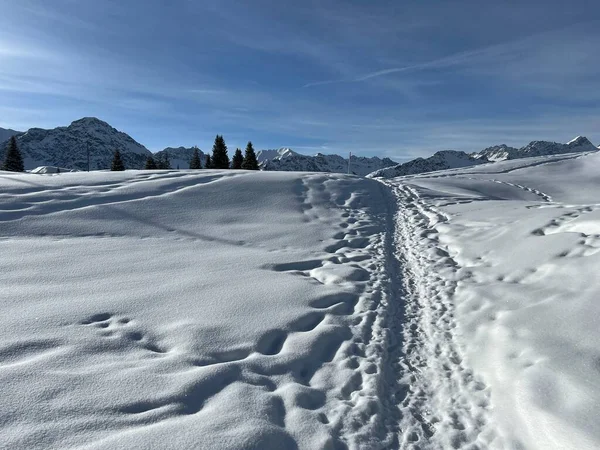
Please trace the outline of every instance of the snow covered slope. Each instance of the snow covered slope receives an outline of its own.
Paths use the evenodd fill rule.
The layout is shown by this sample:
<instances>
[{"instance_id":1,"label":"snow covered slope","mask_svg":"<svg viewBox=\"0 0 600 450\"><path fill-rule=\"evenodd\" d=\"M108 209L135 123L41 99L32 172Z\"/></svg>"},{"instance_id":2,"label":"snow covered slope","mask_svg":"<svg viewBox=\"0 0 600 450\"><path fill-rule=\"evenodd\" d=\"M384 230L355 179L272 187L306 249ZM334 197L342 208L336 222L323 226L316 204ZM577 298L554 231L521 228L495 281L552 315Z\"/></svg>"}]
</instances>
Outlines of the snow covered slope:
<instances>
[{"instance_id":1,"label":"snow covered slope","mask_svg":"<svg viewBox=\"0 0 600 450\"><path fill-rule=\"evenodd\" d=\"M260 165L261 169L265 171L303 171L320 172L347 173L348 169L348 159L337 155L326 155L319 153L314 156L303 155L293 152L288 149L280 149L277 154L273 151L259 152L262 161ZM351 165L351 173L355 175L364 176L378 169L395 165L396 163L388 158L383 158L373 157L369 158L352 156Z\"/></svg>"},{"instance_id":2,"label":"snow covered slope","mask_svg":"<svg viewBox=\"0 0 600 450\"><path fill-rule=\"evenodd\" d=\"M409 327L404 336L406 364L412 374L404 429L412 433L421 448L460 448L550 450L600 448L600 422L596 416L600 406L600 326L600 287L598 273L600 269L600 153L593 152L519 159L457 170L385 180L398 197L397 235L398 259L402 261L407 309L405 315Z\"/></svg>"},{"instance_id":3,"label":"snow covered slope","mask_svg":"<svg viewBox=\"0 0 600 450\"><path fill-rule=\"evenodd\" d=\"M491 161L500 161L510 159L515 159L527 157L561 154L577 152L585 152L592 151L597 149L586 137L579 136L565 144L546 141L533 141L526 146L519 149L503 145L486 148L480 152L471 155L476 158L485 158Z\"/></svg>"},{"instance_id":4,"label":"snow covered slope","mask_svg":"<svg viewBox=\"0 0 600 450\"><path fill-rule=\"evenodd\" d=\"M171 147L167 147L161 151L154 153L154 158L163 158L165 154L167 154L172 168L176 168L179 166L180 169L189 169L190 161L193 155L194 149L193 147L185 148L187 147L179 147L175 148ZM199 152L200 157L202 165L204 165L206 160L206 155L200 149Z\"/></svg>"},{"instance_id":5,"label":"snow covered slope","mask_svg":"<svg viewBox=\"0 0 600 450\"><path fill-rule=\"evenodd\" d=\"M384 187L376 181L334 174L305 174L207 170L199 171L80 172L48 176L0 172L0 284L3 290L0 305L0 432L2 447L14 449L304 449L365 448L369 441L392 446L394 409L388 411L389 397L378 397L388 373L381 360L388 346L384 313L376 313L389 298L385 261L386 197Z\"/></svg>"},{"instance_id":6,"label":"snow covered slope","mask_svg":"<svg viewBox=\"0 0 600 450\"><path fill-rule=\"evenodd\" d=\"M409 162L378 170L368 175L371 178L392 178L406 175L436 171L441 170L482 164L489 162L481 158L475 158L461 151L447 150L437 152L432 156L428 158L418 158Z\"/></svg>"},{"instance_id":7,"label":"snow covered slope","mask_svg":"<svg viewBox=\"0 0 600 450\"><path fill-rule=\"evenodd\" d=\"M142 168L147 157L152 153L125 133L120 132L101 120L87 117L73 122L67 127L60 127L49 130L33 128L16 138L23 157L26 169L32 169L38 166L56 166L83 170L87 168L87 152L89 144L91 170L109 168L115 150L119 149L126 168ZM0 149L0 158L3 158L5 148Z\"/></svg>"},{"instance_id":8,"label":"snow covered slope","mask_svg":"<svg viewBox=\"0 0 600 450\"><path fill-rule=\"evenodd\" d=\"M10 138L10 137L15 136L21 134L21 132L10 129L8 129L0 128L0 144L2 144Z\"/></svg>"}]
</instances>

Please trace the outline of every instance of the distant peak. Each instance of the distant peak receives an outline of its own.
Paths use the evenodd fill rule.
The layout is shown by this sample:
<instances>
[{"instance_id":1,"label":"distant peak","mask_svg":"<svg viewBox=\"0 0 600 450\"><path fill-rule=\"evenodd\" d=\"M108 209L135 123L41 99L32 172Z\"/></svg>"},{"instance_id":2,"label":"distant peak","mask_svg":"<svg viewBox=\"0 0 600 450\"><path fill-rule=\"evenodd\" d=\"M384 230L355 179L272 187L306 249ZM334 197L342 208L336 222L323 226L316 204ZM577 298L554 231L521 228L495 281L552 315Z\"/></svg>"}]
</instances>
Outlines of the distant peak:
<instances>
[{"instance_id":1,"label":"distant peak","mask_svg":"<svg viewBox=\"0 0 600 450\"><path fill-rule=\"evenodd\" d=\"M586 137L582 136L577 136L577 137L568 142L567 145L574 145L591 144L591 143Z\"/></svg>"},{"instance_id":2,"label":"distant peak","mask_svg":"<svg viewBox=\"0 0 600 450\"><path fill-rule=\"evenodd\" d=\"M95 117L83 117L83 118L73 121L70 126L85 126L98 125L110 127L108 123L101 120Z\"/></svg>"}]
</instances>

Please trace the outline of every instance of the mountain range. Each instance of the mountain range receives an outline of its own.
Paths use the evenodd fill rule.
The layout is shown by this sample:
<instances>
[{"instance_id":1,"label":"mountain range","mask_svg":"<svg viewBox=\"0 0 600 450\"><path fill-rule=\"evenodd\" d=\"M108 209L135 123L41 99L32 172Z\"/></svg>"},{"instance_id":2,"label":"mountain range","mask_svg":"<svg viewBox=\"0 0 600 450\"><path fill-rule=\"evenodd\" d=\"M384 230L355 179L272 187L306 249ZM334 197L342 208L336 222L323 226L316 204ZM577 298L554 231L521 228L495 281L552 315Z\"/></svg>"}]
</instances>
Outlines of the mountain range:
<instances>
[{"instance_id":1,"label":"mountain range","mask_svg":"<svg viewBox=\"0 0 600 450\"><path fill-rule=\"evenodd\" d=\"M319 152L314 156L310 156L297 153L288 148L284 148L277 150L263 150L258 152L257 157L261 170L270 171L300 171L323 172L348 173L348 159L338 155L325 155ZM374 171L387 167L396 165L397 163L388 158L371 157L371 158L353 156L351 160L350 168L349 172L355 175L364 176Z\"/></svg>"},{"instance_id":2,"label":"mountain range","mask_svg":"<svg viewBox=\"0 0 600 450\"><path fill-rule=\"evenodd\" d=\"M192 147L169 147L154 154L127 134L117 130L104 121L91 117L86 117L72 122L69 126L50 129L32 128L25 132L0 128L0 161L4 158L7 139L14 135L23 156L26 169L30 170L40 166L53 166L70 169L87 170L89 153L90 170L109 169L115 149L119 149L123 160L127 168L142 169L148 156L162 158L167 154L173 168L187 169L194 150ZM587 138L579 136L566 144L546 141L534 141L519 149L502 144L474 153L451 150L443 150L428 158L419 158L399 165L389 158L367 157L352 157L349 171L355 175L386 178L468 166L524 157L599 150ZM346 173L348 169L348 159L338 155L326 155L319 153L313 156L300 154L288 148L257 151L257 158L262 171L306 171ZM202 164L206 159L206 154L200 150Z\"/></svg>"},{"instance_id":3,"label":"mountain range","mask_svg":"<svg viewBox=\"0 0 600 450\"><path fill-rule=\"evenodd\" d=\"M388 178L464 167L493 162L539 156L581 152L598 151L598 147L594 146L588 139L583 136L579 136L565 144L547 141L533 141L525 146L518 149L504 144L490 147L475 153L467 153L462 151L448 150L440 151L428 158L420 158L388 168L378 170L367 176L375 178Z\"/></svg>"},{"instance_id":4,"label":"mountain range","mask_svg":"<svg viewBox=\"0 0 600 450\"><path fill-rule=\"evenodd\" d=\"M9 139L10 137L22 134L22 132L17 131L10 129L6 129L0 128L0 143L1 143Z\"/></svg>"}]
</instances>

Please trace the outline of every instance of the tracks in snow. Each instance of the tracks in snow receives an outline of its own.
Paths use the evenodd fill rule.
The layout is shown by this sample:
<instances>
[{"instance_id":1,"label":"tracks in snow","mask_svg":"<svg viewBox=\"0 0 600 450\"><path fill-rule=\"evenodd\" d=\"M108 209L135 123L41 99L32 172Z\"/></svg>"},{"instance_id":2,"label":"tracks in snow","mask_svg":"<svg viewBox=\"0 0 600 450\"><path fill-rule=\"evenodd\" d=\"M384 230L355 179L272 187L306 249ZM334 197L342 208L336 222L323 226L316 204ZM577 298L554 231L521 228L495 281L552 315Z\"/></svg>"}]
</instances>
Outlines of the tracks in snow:
<instances>
[{"instance_id":1,"label":"tracks in snow","mask_svg":"<svg viewBox=\"0 0 600 450\"><path fill-rule=\"evenodd\" d=\"M484 449L494 436L489 423L489 390L464 362L457 337L453 300L458 281L456 275L459 266L439 240L437 226L449 220L448 216L424 202L413 188L406 185L385 182L396 197L398 203L395 220L394 250L400 277L396 276L396 303L402 302L404 307L389 318L396 324L388 324L388 328L400 330L402 338L397 346L389 342L387 367L396 367L399 380L395 386L387 384L400 412L397 447L408 449Z\"/></svg>"}]
</instances>

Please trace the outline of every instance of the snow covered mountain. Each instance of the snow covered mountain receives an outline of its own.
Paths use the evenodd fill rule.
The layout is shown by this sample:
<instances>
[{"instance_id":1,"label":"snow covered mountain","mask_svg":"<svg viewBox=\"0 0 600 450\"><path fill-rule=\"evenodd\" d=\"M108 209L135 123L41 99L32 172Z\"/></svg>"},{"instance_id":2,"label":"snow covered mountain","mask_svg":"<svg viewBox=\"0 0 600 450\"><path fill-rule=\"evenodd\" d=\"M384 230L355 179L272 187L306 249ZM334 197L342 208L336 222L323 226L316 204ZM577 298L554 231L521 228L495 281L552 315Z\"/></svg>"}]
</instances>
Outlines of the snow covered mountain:
<instances>
[{"instance_id":1,"label":"snow covered mountain","mask_svg":"<svg viewBox=\"0 0 600 450\"><path fill-rule=\"evenodd\" d=\"M189 169L189 165L194 151L194 147L185 147L181 146L176 148L172 147L168 147L160 151L154 153L154 159L162 159L166 153L170 162L171 168ZM206 154L199 149L199 153L202 164L204 165L206 160Z\"/></svg>"},{"instance_id":2,"label":"snow covered mountain","mask_svg":"<svg viewBox=\"0 0 600 450\"><path fill-rule=\"evenodd\" d=\"M0 128L0 143L7 141L10 137L21 134L23 133L15 130Z\"/></svg>"},{"instance_id":3,"label":"snow covered mountain","mask_svg":"<svg viewBox=\"0 0 600 450\"><path fill-rule=\"evenodd\" d=\"M558 154L593 151L598 149L585 137L579 136L565 144L547 141L531 141L528 145L518 149L504 145L490 147L471 155L475 158L485 158L491 161L513 160L526 157L543 156Z\"/></svg>"},{"instance_id":4,"label":"snow covered mountain","mask_svg":"<svg viewBox=\"0 0 600 450\"><path fill-rule=\"evenodd\" d=\"M472 153L471 156L478 159L486 159L493 162L497 161L501 161L509 159L519 159L519 149L505 145L504 143L500 145L492 146L485 149L481 151L476 153Z\"/></svg>"},{"instance_id":5,"label":"snow covered mountain","mask_svg":"<svg viewBox=\"0 0 600 450\"><path fill-rule=\"evenodd\" d=\"M534 141L519 149L503 144L489 147L479 152L468 154L461 151L447 150L438 152L428 158L420 158L395 166L375 171L367 176L374 178L390 178L442 170L466 167L480 164L531 157L594 151L599 151L586 137L579 136L565 144L546 141Z\"/></svg>"},{"instance_id":6,"label":"snow covered mountain","mask_svg":"<svg viewBox=\"0 0 600 450\"><path fill-rule=\"evenodd\" d=\"M320 172L347 173L348 169L348 159L338 155L326 155L319 153L313 156L299 154L287 148L276 150L263 150L259 152L257 156L261 170L270 171L301 171ZM396 163L388 158L370 157L372 158L352 156L350 171L352 174L364 176L378 169L395 165Z\"/></svg>"},{"instance_id":7,"label":"snow covered mountain","mask_svg":"<svg viewBox=\"0 0 600 450\"><path fill-rule=\"evenodd\" d=\"M368 175L371 178L394 178L399 176L410 175L441 170L465 167L470 166L487 163L487 159L482 157L476 158L462 151L447 150L437 152L432 156L428 158L420 158L398 165L378 170Z\"/></svg>"},{"instance_id":8,"label":"snow covered mountain","mask_svg":"<svg viewBox=\"0 0 600 450\"><path fill-rule=\"evenodd\" d=\"M115 129L108 124L96 118L87 117L75 121L66 127L60 127L49 130L33 128L17 137L17 142L23 156L26 169L32 169L39 166L55 166L87 170L87 152L89 147L91 169L106 169L110 167L114 151L118 149L127 168L142 168L147 157L152 153L128 135ZM4 156L5 146L0 151L0 157Z\"/></svg>"},{"instance_id":9,"label":"snow covered mountain","mask_svg":"<svg viewBox=\"0 0 600 450\"><path fill-rule=\"evenodd\" d=\"M259 164L263 163L269 160L280 159L278 160L284 159L288 157L295 156L300 154L288 148L281 148L279 149L275 149L261 150L257 152L257 160Z\"/></svg>"}]
</instances>

